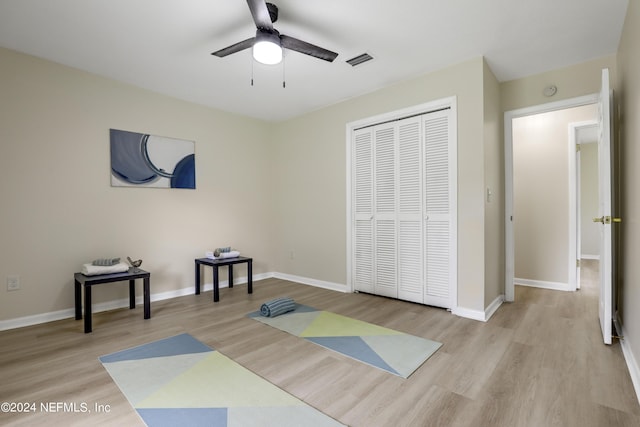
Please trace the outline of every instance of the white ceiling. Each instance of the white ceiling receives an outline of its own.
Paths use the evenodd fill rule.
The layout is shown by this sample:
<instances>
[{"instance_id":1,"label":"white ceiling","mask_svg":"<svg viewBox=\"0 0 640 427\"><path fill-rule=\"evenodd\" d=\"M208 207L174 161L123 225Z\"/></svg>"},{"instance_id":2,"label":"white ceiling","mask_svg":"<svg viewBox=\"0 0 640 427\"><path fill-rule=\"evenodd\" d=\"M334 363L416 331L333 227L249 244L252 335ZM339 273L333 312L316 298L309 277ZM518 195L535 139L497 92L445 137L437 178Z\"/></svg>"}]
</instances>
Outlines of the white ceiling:
<instances>
[{"instance_id":1,"label":"white ceiling","mask_svg":"<svg viewBox=\"0 0 640 427\"><path fill-rule=\"evenodd\" d=\"M483 55L499 81L507 81L616 53L628 0L402 0L394 2L387 0L272 0L280 9L279 19L274 26L281 32L339 53L338 59L330 63L291 51L285 52L285 65L267 66L252 62L249 49L221 59L209 53L255 35L255 27L245 0L0 0L0 46L29 54L195 103L270 121L285 120L414 77ZM375 60L353 68L344 61L365 52L373 56ZM281 87L284 75L287 88Z\"/></svg>"}]
</instances>

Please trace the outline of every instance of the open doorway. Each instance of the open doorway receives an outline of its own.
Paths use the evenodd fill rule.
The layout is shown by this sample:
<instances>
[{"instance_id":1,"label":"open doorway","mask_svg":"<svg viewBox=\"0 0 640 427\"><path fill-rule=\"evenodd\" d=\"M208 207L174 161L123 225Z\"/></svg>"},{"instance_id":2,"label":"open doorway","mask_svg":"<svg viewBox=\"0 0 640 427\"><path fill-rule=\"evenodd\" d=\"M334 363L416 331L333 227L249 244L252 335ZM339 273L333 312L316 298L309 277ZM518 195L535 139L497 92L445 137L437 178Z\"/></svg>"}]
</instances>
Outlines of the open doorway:
<instances>
[{"instance_id":1,"label":"open doorway","mask_svg":"<svg viewBox=\"0 0 640 427\"><path fill-rule=\"evenodd\" d=\"M520 284L552 289L575 290L577 285L578 236L577 229L577 202L575 141L570 143L569 123L596 120L598 95L594 94L505 113L505 149L506 269L505 301L514 301L514 278ZM551 126L555 128L554 134L561 133L560 137L550 137Z\"/></svg>"},{"instance_id":2,"label":"open doorway","mask_svg":"<svg viewBox=\"0 0 640 427\"><path fill-rule=\"evenodd\" d=\"M612 325L614 321L616 295L615 284L615 234L612 225L622 222L621 218L615 216L615 208L612 191L615 187L615 180L613 164L615 149L613 138L613 119L612 108L613 93L610 87L610 74L608 69L603 69L601 76L601 88L599 93L590 95L505 113L505 287L505 301L514 301L515 295L514 281L515 275L515 228L514 187L514 124L518 118L593 104L597 105L598 141L598 216L592 220L601 224L600 231L599 294L598 311L604 344L612 344ZM547 221L547 224L566 223L566 217L575 216L576 209L569 209L569 215L565 214L566 203L560 202L533 219ZM568 253L567 276L576 270L576 258L571 255L576 253L576 243L567 239ZM538 164L537 172L540 177L544 175L544 164ZM541 191L551 191L553 185L547 183ZM543 240L547 248L556 248L552 244ZM576 230L575 225L570 223L568 230ZM563 182L558 182L558 187L562 188ZM523 193L519 189L517 194ZM548 231L543 228L537 230ZM572 155L569 159L576 157Z\"/></svg>"},{"instance_id":3,"label":"open doorway","mask_svg":"<svg viewBox=\"0 0 640 427\"><path fill-rule=\"evenodd\" d=\"M598 124L596 119L583 122L569 123L569 141L575 145L575 169L570 164L570 172L575 178L570 186L576 188L573 192L570 188L570 194L575 192L575 204L569 208L576 210L576 257L578 261L576 271L576 289L582 289L583 268L588 269L587 276L593 272L597 273L599 269L600 249L600 227L598 223L594 223L593 219L599 211L598 198ZM586 282L591 284L591 279L587 277Z\"/></svg>"}]
</instances>

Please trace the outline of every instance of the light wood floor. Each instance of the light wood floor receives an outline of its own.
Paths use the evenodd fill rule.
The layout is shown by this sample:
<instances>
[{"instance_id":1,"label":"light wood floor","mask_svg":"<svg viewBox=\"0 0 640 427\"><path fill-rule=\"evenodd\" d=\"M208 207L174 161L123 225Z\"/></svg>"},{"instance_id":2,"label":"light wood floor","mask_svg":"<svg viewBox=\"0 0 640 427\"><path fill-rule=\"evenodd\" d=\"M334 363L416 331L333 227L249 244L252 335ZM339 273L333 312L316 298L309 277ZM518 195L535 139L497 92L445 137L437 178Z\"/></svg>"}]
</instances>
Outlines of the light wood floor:
<instances>
[{"instance_id":1,"label":"light wood floor","mask_svg":"<svg viewBox=\"0 0 640 427\"><path fill-rule=\"evenodd\" d=\"M488 323L456 317L444 310L363 294L345 294L274 279L255 282L253 295L247 295L245 285L221 290L220 303L213 304L211 292L152 303L152 319L143 320L142 307L94 314L92 334L84 334L82 322L70 319L0 333L0 402L33 402L39 406L35 414L0 414L0 425L48 426L65 425L104 425L137 426L143 424L98 360L98 356L186 332L321 411L350 426L564 426L640 426L640 409L618 342L611 346L602 345L597 314L597 289L586 270L582 291L568 293L516 286L516 303L504 303ZM266 300L286 294L301 303L442 342L443 347L406 380L360 363L244 317ZM92 413L46 413L39 410L42 402L85 402ZM94 405L109 405L109 412L96 413Z\"/></svg>"}]
</instances>

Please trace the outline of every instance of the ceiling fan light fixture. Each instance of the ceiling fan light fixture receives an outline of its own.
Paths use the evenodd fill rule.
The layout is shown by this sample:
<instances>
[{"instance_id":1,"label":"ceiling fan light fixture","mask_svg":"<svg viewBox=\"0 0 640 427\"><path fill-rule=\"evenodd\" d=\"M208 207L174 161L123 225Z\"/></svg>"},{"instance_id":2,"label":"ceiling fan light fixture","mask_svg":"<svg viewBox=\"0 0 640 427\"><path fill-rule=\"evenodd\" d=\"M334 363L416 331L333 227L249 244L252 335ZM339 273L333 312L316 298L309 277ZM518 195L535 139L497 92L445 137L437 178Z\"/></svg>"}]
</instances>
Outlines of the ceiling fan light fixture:
<instances>
[{"instance_id":1,"label":"ceiling fan light fixture","mask_svg":"<svg viewBox=\"0 0 640 427\"><path fill-rule=\"evenodd\" d=\"M283 54L279 36L273 33L258 30L253 48L253 58L260 63L268 65L274 65L280 63L282 60Z\"/></svg>"}]
</instances>

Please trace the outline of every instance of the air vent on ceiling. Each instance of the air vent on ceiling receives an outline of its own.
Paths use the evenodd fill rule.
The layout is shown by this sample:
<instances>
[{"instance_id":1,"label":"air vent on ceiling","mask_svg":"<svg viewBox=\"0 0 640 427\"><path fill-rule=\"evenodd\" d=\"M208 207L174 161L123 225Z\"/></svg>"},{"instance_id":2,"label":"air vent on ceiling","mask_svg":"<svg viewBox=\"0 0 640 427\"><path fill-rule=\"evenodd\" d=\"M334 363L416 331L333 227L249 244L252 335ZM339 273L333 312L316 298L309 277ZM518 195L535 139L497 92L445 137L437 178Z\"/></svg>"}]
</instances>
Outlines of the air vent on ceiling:
<instances>
[{"instance_id":1,"label":"air vent on ceiling","mask_svg":"<svg viewBox=\"0 0 640 427\"><path fill-rule=\"evenodd\" d=\"M349 65L356 66L373 59L373 57L366 53L357 56L346 61Z\"/></svg>"}]
</instances>

